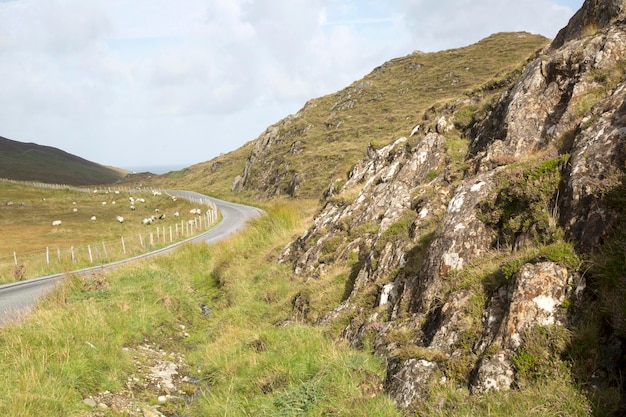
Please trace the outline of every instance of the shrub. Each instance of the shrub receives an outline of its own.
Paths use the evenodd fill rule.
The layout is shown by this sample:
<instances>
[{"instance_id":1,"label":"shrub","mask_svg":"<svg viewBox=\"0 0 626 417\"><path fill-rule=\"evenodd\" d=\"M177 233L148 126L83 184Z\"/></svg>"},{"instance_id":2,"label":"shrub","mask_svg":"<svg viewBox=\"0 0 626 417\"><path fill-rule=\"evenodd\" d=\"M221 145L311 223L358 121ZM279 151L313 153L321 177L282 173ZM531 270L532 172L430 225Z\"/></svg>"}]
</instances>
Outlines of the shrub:
<instances>
[{"instance_id":1,"label":"shrub","mask_svg":"<svg viewBox=\"0 0 626 417\"><path fill-rule=\"evenodd\" d=\"M528 236L537 243L544 244L552 243L562 237L562 233L556 224L555 202L561 180L560 167L569 159L569 155L562 155L549 158L539 162L511 166L509 170L501 174L495 181L500 185L480 206L479 218L485 223L497 229L499 243L513 247L520 236Z\"/></svg>"},{"instance_id":2,"label":"shrub","mask_svg":"<svg viewBox=\"0 0 626 417\"><path fill-rule=\"evenodd\" d=\"M518 386L522 387L531 382L541 379L559 379L566 375L567 371L565 364L560 358L561 354L565 352L570 340L570 334L564 327L556 326L536 326L525 330L522 334L523 344L513 357L512 361L516 374L516 381Z\"/></svg>"}]
</instances>

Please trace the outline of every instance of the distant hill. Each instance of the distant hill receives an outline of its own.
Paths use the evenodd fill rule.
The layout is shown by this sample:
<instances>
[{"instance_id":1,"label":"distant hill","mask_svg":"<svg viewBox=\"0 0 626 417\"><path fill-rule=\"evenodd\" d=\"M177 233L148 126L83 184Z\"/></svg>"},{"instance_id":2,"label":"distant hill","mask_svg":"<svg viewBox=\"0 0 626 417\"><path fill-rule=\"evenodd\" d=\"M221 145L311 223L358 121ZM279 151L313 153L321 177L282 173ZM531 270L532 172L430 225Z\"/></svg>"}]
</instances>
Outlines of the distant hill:
<instances>
[{"instance_id":1,"label":"distant hill","mask_svg":"<svg viewBox=\"0 0 626 417\"><path fill-rule=\"evenodd\" d=\"M481 103L493 101L519 76L525 63L549 42L544 37L523 32L495 34L467 47L431 53L416 52L384 63L362 79L335 93L310 100L297 114L286 117L270 127L257 138L234 151L211 160L155 179L159 186L196 189L226 198L271 198L277 196L318 199L334 180L342 179L365 154L370 144L379 149L403 136L409 137L419 124L422 131L437 123L432 118L445 104L459 100L466 102L467 114Z\"/></svg>"},{"instance_id":2,"label":"distant hill","mask_svg":"<svg viewBox=\"0 0 626 417\"><path fill-rule=\"evenodd\" d=\"M84 159L53 147L39 145L34 143L24 143L0 137L0 178L28 181L74 185L88 185L111 184L123 178L126 174L121 170L104 166Z\"/></svg>"}]
</instances>

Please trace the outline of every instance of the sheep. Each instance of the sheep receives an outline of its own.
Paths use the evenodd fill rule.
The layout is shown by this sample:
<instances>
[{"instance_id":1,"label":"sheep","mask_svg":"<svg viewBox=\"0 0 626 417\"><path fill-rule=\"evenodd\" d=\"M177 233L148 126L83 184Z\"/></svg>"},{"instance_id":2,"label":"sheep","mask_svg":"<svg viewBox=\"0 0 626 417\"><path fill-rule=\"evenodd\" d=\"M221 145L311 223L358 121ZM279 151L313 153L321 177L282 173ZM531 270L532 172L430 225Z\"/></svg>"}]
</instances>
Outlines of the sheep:
<instances>
[{"instance_id":1,"label":"sheep","mask_svg":"<svg viewBox=\"0 0 626 417\"><path fill-rule=\"evenodd\" d=\"M174 214L174 217L179 217L179 213L177 210Z\"/></svg>"},{"instance_id":2,"label":"sheep","mask_svg":"<svg viewBox=\"0 0 626 417\"><path fill-rule=\"evenodd\" d=\"M148 225L152 223L153 220L150 218L144 218L142 222L144 225Z\"/></svg>"},{"instance_id":3,"label":"sheep","mask_svg":"<svg viewBox=\"0 0 626 417\"><path fill-rule=\"evenodd\" d=\"M161 194L161 192L159 191L153 190L152 192L153 196L160 196Z\"/></svg>"},{"instance_id":4,"label":"sheep","mask_svg":"<svg viewBox=\"0 0 626 417\"><path fill-rule=\"evenodd\" d=\"M77 208L73 208L72 210L74 213L78 212L78 209Z\"/></svg>"},{"instance_id":5,"label":"sheep","mask_svg":"<svg viewBox=\"0 0 626 417\"><path fill-rule=\"evenodd\" d=\"M172 196L171 198L173 202L174 200L174 203L177 199L176 196Z\"/></svg>"},{"instance_id":6,"label":"sheep","mask_svg":"<svg viewBox=\"0 0 626 417\"><path fill-rule=\"evenodd\" d=\"M130 208L132 211L136 210L136 207L133 205L131 205Z\"/></svg>"},{"instance_id":7,"label":"sheep","mask_svg":"<svg viewBox=\"0 0 626 417\"><path fill-rule=\"evenodd\" d=\"M189 211L190 214L195 214L199 215L201 214L201 210L198 208L194 208Z\"/></svg>"},{"instance_id":8,"label":"sheep","mask_svg":"<svg viewBox=\"0 0 626 417\"><path fill-rule=\"evenodd\" d=\"M145 203L145 199L144 198L140 198L138 199L136 200L142 203Z\"/></svg>"},{"instance_id":9,"label":"sheep","mask_svg":"<svg viewBox=\"0 0 626 417\"><path fill-rule=\"evenodd\" d=\"M160 210L157 208L153 211L155 211L155 213L159 213Z\"/></svg>"},{"instance_id":10,"label":"sheep","mask_svg":"<svg viewBox=\"0 0 626 417\"><path fill-rule=\"evenodd\" d=\"M108 203L105 201L101 203L103 204L101 205L105 205Z\"/></svg>"},{"instance_id":11,"label":"sheep","mask_svg":"<svg viewBox=\"0 0 626 417\"><path fill-rule=\"evenodd\" d=\"M166 215L165 217L165 214L161 214L158 218L161 220L165 219Z\"/></svg>"},{"instance_id":12,"label":"sheep","mask_svg":"<svg viewBox=\"0 0 626 417\"><path fill-rule=\"evenodd\" d=\"M92 221L96 221L96 216L92 216L90 220Z\"/></svg>"},{"instance_id":13,"label":"sheep","mask_svg":"<svg viewBox=\"0 0 626 417\"><path fill-rule=\"evenodd\" d=\"M62 221L60 220L56 220L52 222L52 226L58 226L62 224Z\"/></svg>"},{"instance_id":14,"label":"sheep","mask_svg":"<svg viewBox=\"0 0 626 417\"><path fill-rule=\"evenodd\" d=\"M117 216L116 218L119 223L123 223L124 222L124 218L121 216Z\"/></svg>"}]
</instances>

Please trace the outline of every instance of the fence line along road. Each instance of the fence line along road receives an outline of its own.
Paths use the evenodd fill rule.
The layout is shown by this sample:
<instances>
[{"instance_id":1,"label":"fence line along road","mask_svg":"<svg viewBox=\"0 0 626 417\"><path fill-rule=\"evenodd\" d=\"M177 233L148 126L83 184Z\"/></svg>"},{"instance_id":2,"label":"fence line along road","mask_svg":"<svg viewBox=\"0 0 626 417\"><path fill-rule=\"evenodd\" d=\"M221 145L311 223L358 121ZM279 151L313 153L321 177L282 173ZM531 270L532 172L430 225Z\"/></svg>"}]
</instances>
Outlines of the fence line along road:
<instances>
[{"instance_id":1,"label":"fence line along road","mask_svg":"<svg viewBox=\"0 0 626 417\"><path fill-rule=\"evenodd\" d=\"M187 200L204 205L215 204L218 208L222 215L222 220L213 228L203 233L155 251L112 263L82 269L65 273L60 273L8 284L0 285L0 325L16 321L30 312L36 303L38 298L50 291L69 274L80 275L88 274L97 271L113 268L122 264L158 255L165 253L182 244L190 242L205 242L209 244L226 239L238 231L244 228L248 221L264 214L262 210L254 207L228 202L190 191L176 190L168 190L167 192Z\"/></svg>"}]
</instances>

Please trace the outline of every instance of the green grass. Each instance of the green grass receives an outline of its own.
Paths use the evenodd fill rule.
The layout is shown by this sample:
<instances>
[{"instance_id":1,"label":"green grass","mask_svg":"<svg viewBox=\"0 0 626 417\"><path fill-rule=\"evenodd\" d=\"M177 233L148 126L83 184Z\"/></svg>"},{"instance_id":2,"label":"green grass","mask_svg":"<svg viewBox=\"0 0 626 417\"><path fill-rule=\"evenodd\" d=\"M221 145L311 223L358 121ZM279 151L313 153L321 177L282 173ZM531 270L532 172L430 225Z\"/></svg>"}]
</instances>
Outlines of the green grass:
<instances>
[{"instance_id":1,"label":"green grass","mask_svg":"<svg viewBox=\"0 0 626 417\"><path fill-rule=\"evenodd\" d=\"M354 350L337 340L337 326L319 327L300 322L289 322L295 295L308 290L314 316L337 305L346 277L337 268L314 282L304 283L293 277L289 267L274 261L287 242L301 234L305 225L296 205L267 207L268 216L254 221L248 229L218 246L186 245L171 254L86 278L73 278L43 302L24 323L0 329L0 358L6 366L0 368L0 415L84 416L92 411L81 400L107 390L116 393L124 391L127 379L138 372L133 363L132 348L148 342L185 355L184 373L197 378L201 383L187 388L196 393L192 402L162 404L161 412L174 415L282 416L361 415L392 416L401 415L381 389L385 376L385 361L366 350ZM551 337L535 337L524 335L533 341L516 358L515 365L525 375L524 386L512 391L474 396L465 388L469 374L467 356L443 359L440 384L432 386L428 397L410 415L433 416L491 415L495 416L560 415L585 416L591 412L590 400L565 372L545 376L546 365L556 350L566 355L581 355L567 347L569 335L557 346ZM470 266L448 280L456 286L489 292L484 280L499 271L500 266L512 261L504 253L494 253L490 261ZM571 249L551 245L515 254L522 258L550 256L556 261L571 262ZM438 354L399 344L398 357ZM133 392L135 402L154 405L156 394L143 390ZM471 347L476 335L468 334L467 347ZM189 337L180 337L180 326L184 325ZM202 314L202 303L212 311L209 315ZM107 416L124 415L109 409ZM476 301L481 312L485 298ZM471 327L478 328L479 316Z\"/></svg>"},{"instance_id":2,"label":"green grass","mask_svg":"<svg viewBox=\"0 0 626 417\"><path fill-rule=\"evenodd\" d=\"M185 415L362 415L399 416L390 401L381 391L385 363L365 352L354 351L328 337L322 328L300 324L280 326L279 322L289 316L292 298L298 286L285 266L267 263L301 225L300 217L292 208L272 207L268 216L254 222L248 230L225 243L214 246L187 245L171 254L85 279L73 278L45 300L22 324L0 328L0 358L6 366L0 367L0 415L23 416L43 415L52 416L89 415L90 409L81 400L104 391L122 392L128 377L135 372L130 351L123 350L148 342L186 355L186 372L202 380L195 401L190 404L165 405L160 411ZM135 400L146 405L154 401L154 393L134 392ZM209 316L201 314L200 304L206 304L213 312ZM190 337L180 338L180 325L185 325ZM110 409L106 415L123 415Z\"/></svg>"}]
</instances>

